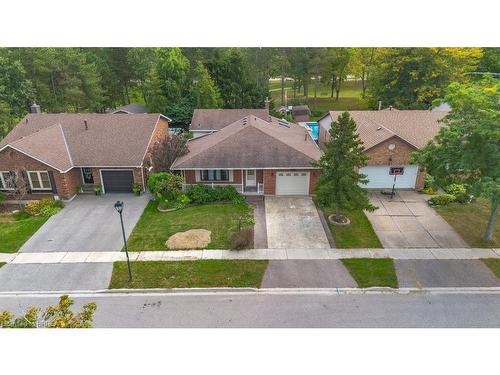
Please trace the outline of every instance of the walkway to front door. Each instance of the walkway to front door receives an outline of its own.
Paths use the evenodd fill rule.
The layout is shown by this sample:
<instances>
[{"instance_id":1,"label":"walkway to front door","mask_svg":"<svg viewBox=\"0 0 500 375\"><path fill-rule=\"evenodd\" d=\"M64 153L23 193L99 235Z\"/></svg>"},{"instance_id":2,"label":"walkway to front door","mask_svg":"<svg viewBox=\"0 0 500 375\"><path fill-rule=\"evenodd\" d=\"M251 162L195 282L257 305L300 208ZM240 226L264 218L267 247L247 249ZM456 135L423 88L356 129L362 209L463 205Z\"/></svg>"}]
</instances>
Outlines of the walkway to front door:
<instances>
[{"instance_id":1,"label":"walkway to front door","mask_svg":"<svg viewBox=\"0 0 500 375\"><path fill-rule=\"evenodd\" d=\"M268 246L270 249L275 248L287 248L291 249L298 248L331 248L322 225L315 205L310 197L289 197L265 196L265 206Z\"/></svg>"}]
</instances>

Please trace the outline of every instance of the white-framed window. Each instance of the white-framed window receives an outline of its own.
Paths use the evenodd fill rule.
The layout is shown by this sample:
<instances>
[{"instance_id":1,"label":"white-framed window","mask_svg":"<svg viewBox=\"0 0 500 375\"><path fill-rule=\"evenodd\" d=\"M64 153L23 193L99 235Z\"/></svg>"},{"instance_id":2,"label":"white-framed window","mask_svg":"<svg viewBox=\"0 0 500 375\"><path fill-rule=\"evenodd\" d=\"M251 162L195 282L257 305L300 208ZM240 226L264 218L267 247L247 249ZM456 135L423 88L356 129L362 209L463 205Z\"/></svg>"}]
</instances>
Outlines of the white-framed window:
<instances>
[{"instance_id":1,"label":"white-framed window","mask_svg":"<svg viewBox=\"0 0 500 375\"><path fill-rule=\"evenodd\" d=\"M51 190L52 188L48 172L46 171L27 171L30 183L32 190L36 191L37 190Z\"/></svg>"},{"instance_id":2,"label":"white-framed window","mask_svg":"<svg viewBox=\"0 0 500 375\"><path fill-rule=\"evenodd\" d=\"M0 190L14 190L15 188L15 183L16 182L11 179L11 173L8 171L0 171Z\"/></svg>"},{"instance_id":3,"label":"white-framed window","mask_svg":"<svg viewBox=\"0 0 500 375\"><path fill-rule=\"evenodd\" d=\"M228 181L230 180L229 171L227 170L201 170L200 172L199 170L200 176L200 180L203 181Z\"/></svg>"}]
</instances>

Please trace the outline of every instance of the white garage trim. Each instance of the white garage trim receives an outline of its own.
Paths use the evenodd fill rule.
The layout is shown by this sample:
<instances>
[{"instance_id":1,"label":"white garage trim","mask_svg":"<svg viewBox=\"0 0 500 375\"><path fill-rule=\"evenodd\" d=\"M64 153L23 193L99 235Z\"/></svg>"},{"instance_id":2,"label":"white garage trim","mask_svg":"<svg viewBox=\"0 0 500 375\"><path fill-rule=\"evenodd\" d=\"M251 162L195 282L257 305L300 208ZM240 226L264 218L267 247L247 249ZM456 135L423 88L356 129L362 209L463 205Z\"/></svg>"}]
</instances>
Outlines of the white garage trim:
<instances>
[{"instance_id":1,"label":"white garage trim","mask_svg":"<svg viewBox=\"0 0 500 375\"><path fill-rule=\"evenodd\" d=\"M310 172L302 171L276 171L276 195L309 195Z\"/></svg>"},{"instance_id":2,"label":"white garage trim","mask_svg":"<svg viewBox=\"0 0 500 375\"><path fill-rule=\"evenodd\" d=\"M368 184L362 186L369 189L384 188L392 188L394 181L394 175L390 175L390 167L404 167L403 174L396 176L395 188L404 189L414 189L415 187L418 170L418 166L414 165L391 166L387 165L383 165L381 166L368 166L360 169L360 173L365 174L369 180Z\"/></svg>"}]
</instances>

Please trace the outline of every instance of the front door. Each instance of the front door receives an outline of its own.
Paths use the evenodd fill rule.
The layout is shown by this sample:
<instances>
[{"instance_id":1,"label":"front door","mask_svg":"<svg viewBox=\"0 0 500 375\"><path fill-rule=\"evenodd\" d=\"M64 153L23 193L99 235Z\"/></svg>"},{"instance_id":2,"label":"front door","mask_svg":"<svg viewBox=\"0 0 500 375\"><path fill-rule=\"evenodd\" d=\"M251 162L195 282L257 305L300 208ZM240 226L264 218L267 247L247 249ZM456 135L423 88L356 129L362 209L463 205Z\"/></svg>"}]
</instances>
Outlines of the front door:
<instances>
[{"instance_id":1,"label":"front door","mask_svg":"<svg viewBox=\"0 0 500 375\"><path fill-rule=\"evenodd\" d=\"M247 170L246 173L246 186L256 186L256 170Z\"/></svg>"},{"instance_id":2,"label":"front door","mask_svg":"<svg viewBox=\"0 0 500 375\"><path fill-rule=\"evenodd\" d=\"M94 184L94 180L92 170L92 168L82 168L83 182L85 184Z\"/></svg>"}]
</instances>

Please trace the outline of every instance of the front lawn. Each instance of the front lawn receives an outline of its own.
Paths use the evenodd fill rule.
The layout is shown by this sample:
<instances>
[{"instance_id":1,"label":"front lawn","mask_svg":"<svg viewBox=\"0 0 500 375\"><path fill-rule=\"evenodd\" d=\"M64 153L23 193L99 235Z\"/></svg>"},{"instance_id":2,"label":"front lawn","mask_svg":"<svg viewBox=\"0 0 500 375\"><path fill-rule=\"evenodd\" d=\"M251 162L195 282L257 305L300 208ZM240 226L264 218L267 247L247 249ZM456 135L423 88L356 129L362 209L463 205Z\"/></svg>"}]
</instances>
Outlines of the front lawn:
<instances>
[{"instance_id":1,"label":"front lawn","mask_svg":"<svg viewBox=\"0 0 500 375\"><path fill-rule=\"evenodd\" d=\"M500 247L500 218L497 219L493 234L494 242L484 242L482 239L486 229L491 210L491 206L489 200L480 198L469 204L452 204L445 206L439 206L434 208L458 233L471 247Z\"/></svg>"},{"instance_id":2,"label":"front lawn","mask_svg":"<svg viewBox=\"0 0 500 375\"><path fill-rule=\"evenodd\" d=\"M128 279L127 262L115 262L109 289L126 288L199 288L224 287L243 287L260 288L264 273L268 264L268 260L197 260L193 261L147 261L131 262L133 279L131 283Z\"/></svg>"},{"instance_id":3,"label":"front lawn","mask_svg":"<svg viewBox=\"0 0 500 375\"><path fill-rule=\"evenodd\" d=\"M0 262L0 268L7 263L4 262Z\"/></svg>"},{"instance_id":4,"label":"front lawn","mask_svg":"<svg viewBox=\"0 0 500 375\"><path fill-rule=\"evenodd\" d=\"M342 261L344 265L348 270L360 288L377 287L385 287L398 288L398 281L395 270L394 261L388 258L379 259L363 258L356 258L354 259L343 259Z\"/></svg>"},{"instance_id":5,"label":"front lawn","mask_svg":"<svg viewBox=\"0 0 500 375\"><path fill-rule=\"evenodd\" d=\"M156 202L149 202L140 219L131 234L127 242L129 250L133 251L156 250L167 250L165 242L172 235L178 232L183 232L192 229L205 229L211 231L211 241L207 248L210 249L226 249L230 248L230 235L237 230L238 222L239 217L248 213L251 208L246 205L224 204L211 204L189 207L175 211L169 212L159 212L156 207Z\"/></svg>"},{"instance_id":6,"label":"front lawn","mask_svg":"<svg viewBox=\"0 0 500 375\"><path fill-rule=\"evenodd\" d=\"M500 259L490 258L486 258L488 259L481 259L499 279L500 277Z\"/></svg>"},{"instance_id":7,"label":"front lawn","mask_svg":"<svg viewBox=\"0 0 500 375\"><path fill-rule=\"evenodd\" d=\"M342 215L347 216L351 222L349 225L345 226L334 225L328 220L328 216L334 213L334 210L329 209L324 211L326 219L335 242L336 247L341 248L383 248L370 222L362 210L346 211L342 211Z\"/></svg>"},{"instance_id":8,"label":"front lawn","mask_svg":"<svg viewBox=\"0 0 500 375\"><path fill-rule=\"evenodd\" d=\"M41 217L33 217L23 212L15 214L0 214L0 253L12 253L17 252L22 245L45 223L48 218L40 216Z\"/></svg>"}]
</instances>

